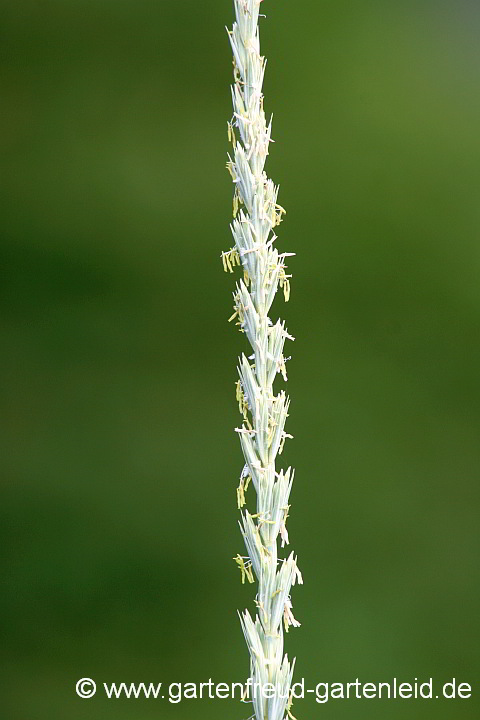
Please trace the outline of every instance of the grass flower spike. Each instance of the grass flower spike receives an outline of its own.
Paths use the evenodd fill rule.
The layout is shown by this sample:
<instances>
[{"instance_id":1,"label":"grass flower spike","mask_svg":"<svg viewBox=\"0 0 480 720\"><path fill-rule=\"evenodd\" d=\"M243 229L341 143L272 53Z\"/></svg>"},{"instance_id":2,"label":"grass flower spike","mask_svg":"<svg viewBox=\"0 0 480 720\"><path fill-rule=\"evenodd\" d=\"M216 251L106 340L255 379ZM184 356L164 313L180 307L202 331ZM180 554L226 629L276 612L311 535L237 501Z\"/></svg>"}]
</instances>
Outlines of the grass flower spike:
<instances>
[{"instance_id":1,"label":"grass flower spike","mask_svg":"<svg viewBox=\"0 0 480 720\"><path fill-rule=\"evenodd\" d=\"M260 52L258 23L261 0L234 0L236 20L228 34L233 53L234 81L232 88L233 116L228 125L228 135L233 147L227 166L234 184L232 235L235 245L222 258L225 271L233 273L237 265L244 272L233 291L234 311L231 319L247 337L252 353L239 357L236 396L242 418L241 426L237 428L245 462L237 492L238 507L241 512L240 528L245 544L246 555L234 558L241 572L241 581L258 582L255 618L247 610L239 616L251 658L251 687L274 687L275 693L252 692L255 720L283 720L290 711L290 690L294 665L284 653L284 630L300 625L293 615L290 588L302 579L294 552L281 559L278 554L278 542L282 548L289 542L286 524L294 472L291 468L277 470L276 462L286 439L292 437L284 430L290 402L284 390L275 394L273 387L278 374L287 381L284 341L292 339L281 320L272 323L269 312L279 287L288 301L290 294L290 276L286 272L286 258L293 253L280 253L275 246L275 231L285 211L277 202L278 188L267 176L264 169L271 141L271 120L267 123L264 111L262 87L266 63ZM246 508L247 490L251 482L256 494L256 508L252 515Z\"/></svg>"}]
</instances>

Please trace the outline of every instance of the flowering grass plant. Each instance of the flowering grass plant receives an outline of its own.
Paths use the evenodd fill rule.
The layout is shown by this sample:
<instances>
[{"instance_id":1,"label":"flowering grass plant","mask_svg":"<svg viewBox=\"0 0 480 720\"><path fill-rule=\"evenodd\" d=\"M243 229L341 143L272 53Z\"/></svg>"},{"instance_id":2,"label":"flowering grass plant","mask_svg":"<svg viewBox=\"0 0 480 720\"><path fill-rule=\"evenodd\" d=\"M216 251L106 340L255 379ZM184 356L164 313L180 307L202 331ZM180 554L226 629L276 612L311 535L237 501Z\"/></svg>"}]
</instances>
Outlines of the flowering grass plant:
<instances>
[{"instance_id":1,"label":"flowering grass plant","mask_svg":"<svg viewBox=\"0 0 480 720\"><path fill-rule=\"evenodd\" d=\"M234 0L236 20L228 34L233 54L234 82L232 86L233 116L228 125L228 136L234 149L226 164L234 183L232 235L235 245L221 256L225 271L234 272L237 265L244 271L234 290L234 311L231 319L247 337L252 353L239 357L236 395L242 420L238 433L245 461L237 491L238 507L241 513L240 528L244 541L246 554L235 557L243 582L258 583L255 617L246 610L239 615L250 655L250 683L252 687L274 687L275 693L251 693L255 720L283 720L291 705L290 691L294 664L284 652L284 632L300 624L293 615L290 588L302 579L294 552L279 558L279 541L282 549L289 541L286 524L294 472L291 468L277 470L276 463L286 439L292 437L284 430L290 401L283 389L275 393L274 382L278 374L287 381L284 342L292 339L282 320L272 321L268 316L278 288L282 289L286 302L290 295L290 276L286 271L286 258L294 253L279 252L275 246L275 230L286 211L277 203L278 187L267 176L264 169L271 139L272 121L266 122L262 88L266 62L260 51L258 23L261 0ZM246 493L251 482L256 494L255 513L246 509Z\"/></svg>"}]
</instances>

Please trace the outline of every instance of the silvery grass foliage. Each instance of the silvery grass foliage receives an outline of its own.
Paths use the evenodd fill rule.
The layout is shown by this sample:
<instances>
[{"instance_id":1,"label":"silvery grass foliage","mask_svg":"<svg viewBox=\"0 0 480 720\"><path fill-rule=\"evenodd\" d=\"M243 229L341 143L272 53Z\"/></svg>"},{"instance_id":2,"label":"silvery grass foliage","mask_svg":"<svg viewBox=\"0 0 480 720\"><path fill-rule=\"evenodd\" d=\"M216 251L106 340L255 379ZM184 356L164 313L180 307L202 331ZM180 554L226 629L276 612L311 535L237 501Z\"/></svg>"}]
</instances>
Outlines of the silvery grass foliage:
<instances>
[{"instance_id":1,"label":"silvery grass foliage","mask_svg":"<svg viewBox=\"0 0 480 720\"><path fill-rule=\"evenodd\" d=\"M291 706L290 691L294 664L284 653L284 629L301 624L293 616L290 591L295 582L303 583L293 551L285 558L278 557L277 541L280 537L282 549L289 542L286 524L294 472L290 467L285 471L276 469L276 460L288 435L284 429L289 407L289 399L283 389L275 395L273 385L278 373L287 381L284 345L286 339L293 340L280 319L274 324L268 315L278 288L282 288L286 302L290 293L290 276L286 272L285 258L293 253L279 253L274 244L277 238L274 231L285 211L277 202L278 187L267 177L264 168L271 140L271 121L267 124L264 111L262 87L266 63L260 52L258 21L261 0L234 0L236 20L231 31L227 30L233 53L234 82L232 86L233 116L228 125L228 135L233 147L233 159L229 154L227 166L234 182L233 219L231 228L235 246L221 254L225 270L233 273L237 265L243 270L243 278L239 280L234 293L234 312L231 318L248 339L253 354L239 357L236 390L242 421L241 427L237 428L245 461L237 493L238 507L241 511L240 527L247 553L235 558L241 572L241 581L258 582L255 618L246 609L240 617L251 660L251 678L254 717L258 720L283 720ZM245 507L247 490L250 480L256 492L256 512L252 515Z\"/></svg>"}]
</instances>

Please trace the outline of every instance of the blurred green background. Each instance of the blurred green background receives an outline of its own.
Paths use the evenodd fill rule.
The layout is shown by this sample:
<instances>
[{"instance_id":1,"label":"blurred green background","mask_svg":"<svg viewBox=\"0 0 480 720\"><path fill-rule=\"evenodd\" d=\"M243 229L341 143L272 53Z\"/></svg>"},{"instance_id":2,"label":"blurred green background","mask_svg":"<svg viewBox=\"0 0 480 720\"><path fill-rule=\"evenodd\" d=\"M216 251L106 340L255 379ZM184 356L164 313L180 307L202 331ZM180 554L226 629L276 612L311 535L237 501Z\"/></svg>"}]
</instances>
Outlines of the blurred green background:
<instances>
[{"instance_id":1,"label":"blurred green background","mask_svg":"<svg viewBox=\"0 0 480 720\"><path fill-rule=\"evenodd\" d=\"M247 718L250 707L224 700L169 704L165 701L78 699L74 683L84 675L101 682L241 681L247 676L248 659L235 610L253 606L253 587L242 585L232 557L242 549L234 494L243 459L233 428L238 421L234 392L236 358L246 344L228 323L234 279L223 273L219 252L230 247L231 183L225 168L231 61L224 25L233 22L228 0L4 0L0 2L2 101L1 127L3 480L1 488L3 665L2 716L9 720L119 720ZM280 201L289 211L279 231L279 248L295 252L291 303L275 302L273 315L285 317L296 342L290 346L289 385L292 403L285 462L297 468L289 530L306 583L294 592L295 613L303 625L287 637L289 654L298 656L296 676L313 686L318 681L458 680L473 684L471 700L338 701L318 706L312 697L293 706L297 718L458 720L478 718L480 386L480 175L479 8L471 1L305 0L301 3L267 0L262 28L263 51L268 57L265 110L276 113L268 174L281 184Z\"/></svg>"}]
</instances>

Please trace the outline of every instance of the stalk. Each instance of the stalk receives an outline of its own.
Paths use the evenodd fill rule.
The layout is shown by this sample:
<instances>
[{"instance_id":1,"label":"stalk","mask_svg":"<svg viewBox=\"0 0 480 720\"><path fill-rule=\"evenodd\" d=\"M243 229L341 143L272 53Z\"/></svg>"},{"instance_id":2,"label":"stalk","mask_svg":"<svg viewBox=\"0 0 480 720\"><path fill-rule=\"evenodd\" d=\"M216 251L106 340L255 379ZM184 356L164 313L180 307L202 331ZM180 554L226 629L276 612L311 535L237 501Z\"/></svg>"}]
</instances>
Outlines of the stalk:
<instances>
[{"instance_id":1,"label":"stalk","mask_svg":"<svg viewBox=\"0 0 480 720\"><path fill-rule=\"evenodd\" d=\"M278 252L274 245L277 238L274 230L280 223L285 210L277 203L278 187L267 177L264 168L271 140L272 121L266 122L262 89L266 62L260 53L258 22L261 0L234 0L236 20L231 31L227 30L233 53L234 82L232 86L233 116L228 125L228 135L233 147L233 159L229 154L227 166L234 184L232 235L235 245L222 255L225 270L233 273L236 265L243 269L243 278L239 280L234 293L234 312L231 318L248 339L252 352L248 357L243 353L238 361L237 399L242 417L242 425L237 429L245 461L237 491L238 508L241 512L240 528L247 552L235 558L241 572L241 581L258 582L255 618L246 610L239 616L250 655L250 680L255 720L282 720L290 712L291 700L290 693L294 664L284 652L284 630L301 625L293 616L290 589L296 582L303 583L293 551L285 558L277 556L279 535L282 549L289 542L286 524L294 472L292 468L276 470L277 455L281 454L285 439L292 437L284 431L290 401L283 389L275 395L273 387L277 373L287 380L284 344L286 339L292 340L280 318L274 324L268 315L278 288L282 288L285 300L290 299L290 276L286 272L285 258L294 253ZM256 509L252 515L246 508L246 491L251 481L256 493ZM270 695L262 690L268 684Z\"/></svg>"}]
</instances>

